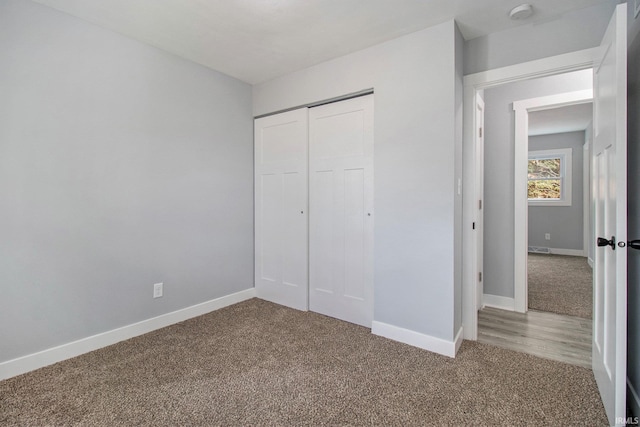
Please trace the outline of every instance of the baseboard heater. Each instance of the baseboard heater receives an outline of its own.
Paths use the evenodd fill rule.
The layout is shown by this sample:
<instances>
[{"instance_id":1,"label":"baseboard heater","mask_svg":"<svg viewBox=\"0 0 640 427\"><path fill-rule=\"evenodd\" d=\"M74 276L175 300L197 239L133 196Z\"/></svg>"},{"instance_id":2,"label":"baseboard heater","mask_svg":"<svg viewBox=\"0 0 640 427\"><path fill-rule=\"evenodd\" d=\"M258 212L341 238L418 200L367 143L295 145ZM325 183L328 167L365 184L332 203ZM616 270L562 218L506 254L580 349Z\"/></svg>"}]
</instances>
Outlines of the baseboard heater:
<instances>
[{"instance_id":1,"label":"baseboard heater","mask_svg":"<svg viewBox=\"0 0 640 427\"><path fill-rule=\"evenodd\" d=\"M528 252L531 253L550 254L550 248L546 247L540 247L532 246L528 246Z\"/></svg>"}]
</instances>

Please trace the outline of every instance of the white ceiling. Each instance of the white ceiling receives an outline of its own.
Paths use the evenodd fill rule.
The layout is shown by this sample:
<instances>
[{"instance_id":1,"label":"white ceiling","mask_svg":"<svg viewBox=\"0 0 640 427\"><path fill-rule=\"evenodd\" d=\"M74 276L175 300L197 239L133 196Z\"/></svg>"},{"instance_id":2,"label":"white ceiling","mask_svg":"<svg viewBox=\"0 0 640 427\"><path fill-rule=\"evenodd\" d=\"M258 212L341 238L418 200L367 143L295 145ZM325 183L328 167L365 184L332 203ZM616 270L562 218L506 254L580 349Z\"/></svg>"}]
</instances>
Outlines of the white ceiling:
<instances>
[{"instance_id":1,"label":"white ceiling","mask_svg":"<svg viewBox=\"0 0 640 427\"><path fill-rule=\"evenodd\" d=\"M555 19L566 12L605 2L609 0L530 0L536 13L530 19L512 22L508 17L509 10L524 1L520 0L33 0L122 34L126 35L252 84L261 82L455 18L466 40L519 25L543 22Z\"/></svg>"},{"instance_id":2,"label":"white ceiling","mask_svg":"<svg viewBox=\"0 0 640 427\"><path fill-rule=\"evenodd\" d=\"M593 112L592 103L581 104L551 109L533 112L529 112L529 136L552 134L585 130L591 121L593 116Z\"/></svg>"}]
</instances>

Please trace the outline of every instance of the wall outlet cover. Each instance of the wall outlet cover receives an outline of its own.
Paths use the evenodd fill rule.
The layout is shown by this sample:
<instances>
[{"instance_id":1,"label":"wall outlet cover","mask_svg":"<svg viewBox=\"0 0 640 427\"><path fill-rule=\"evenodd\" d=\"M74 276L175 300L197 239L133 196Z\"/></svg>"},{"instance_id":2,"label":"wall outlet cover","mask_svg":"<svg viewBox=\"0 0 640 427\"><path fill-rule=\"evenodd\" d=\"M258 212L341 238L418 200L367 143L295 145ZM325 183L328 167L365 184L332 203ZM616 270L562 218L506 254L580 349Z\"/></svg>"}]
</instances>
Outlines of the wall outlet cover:
<instances>
[{"instance_id":1,"label":"wall outlet cover","mask_svg":"<svg viewBox=\"0 0 640 427\"><path fill-rule=\"evenodd\" d=\"M163 283L157 283L153 285L153 298L158 298L163 296Z\"/></svg>"}]
</instances>

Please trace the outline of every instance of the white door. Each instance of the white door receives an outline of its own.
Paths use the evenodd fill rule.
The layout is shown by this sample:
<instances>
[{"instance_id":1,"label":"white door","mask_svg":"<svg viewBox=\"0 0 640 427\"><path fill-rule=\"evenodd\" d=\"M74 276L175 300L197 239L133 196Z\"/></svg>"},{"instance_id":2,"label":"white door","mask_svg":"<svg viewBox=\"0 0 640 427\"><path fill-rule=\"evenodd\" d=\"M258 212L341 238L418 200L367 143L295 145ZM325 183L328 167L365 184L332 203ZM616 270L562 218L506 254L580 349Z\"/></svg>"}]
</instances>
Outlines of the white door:
<instances>
[{"instance_id":1,"label":"white door","mask_svg":"<svg viewBox=\"0 0 640 427\"><path fill-rule=\"evenodd\" d=\"M310 216L309 277L310 282L309 305L310 310L371 328L373 308L373 96L369 95L313 108L309 110L309 162Z\"/></svg>"},{"instance_id":2,"label":"white door","mask_svg":"<svg viewBox=\"0 0 640 427\"><path fill-rule=\"evenodd\" d=\"M484 168L484 110L485 104L480 94L476 94L476 131L478 136L476 140L476 181L475 179L477 196L476 219L474 225L476 232L476 260L477 300L477 310L482 309L483 303L483 226L484 222L483 217Z\"/></svg>"},{"instance_id":3,"label":"white door","mask_svg":"<svg viewBox=\"0 0 640 427\"><path fill-rule=\"evenodd\" d=\"M255 152L255 284L257 297L300 310L308 310L308 226L307 222L308 192L307 170L308 154L308 108L302 108L297 110L257 119L254 124Z\"/></svg>"},{"instance_id":4,"label":"white door","mask_svg":"<svg viewBox=\"0 0 640 427\"><path fill-rule=\"evenodd\" d=\"M602 60L594 69L594 157L593 161L595 214L595 236L605 240L599 240L595 255L594 278L593 370L610 424L621 425L626 415L626 314L627 310L626 285L627 253L623 245L626 241L627 213L626 162L627 145L626 138L626 4L619 4L614 14L602 42Z\"/></svg>"}]
</instances>

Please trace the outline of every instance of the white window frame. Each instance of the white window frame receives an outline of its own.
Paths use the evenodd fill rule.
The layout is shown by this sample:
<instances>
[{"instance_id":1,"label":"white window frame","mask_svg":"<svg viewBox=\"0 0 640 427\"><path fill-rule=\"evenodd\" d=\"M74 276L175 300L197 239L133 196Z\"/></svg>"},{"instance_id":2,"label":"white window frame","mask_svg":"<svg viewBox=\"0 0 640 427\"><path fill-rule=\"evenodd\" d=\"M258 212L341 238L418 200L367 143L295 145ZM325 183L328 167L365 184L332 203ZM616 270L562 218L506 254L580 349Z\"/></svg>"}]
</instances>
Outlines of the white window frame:
<instances>
[{"instance_id":1,"label":"white window frame","mask_svg":"<svg viewBox=\"0 0 640 427\"><path fill-rule=\"evenodd\" d=\"M528 152L528 160L539 159L543 159L560 158L560 167L561 199L527 199L529 206L572 206L572 148L565 148L563 149L541 150Z\"/></svg>"}]
</instances>

